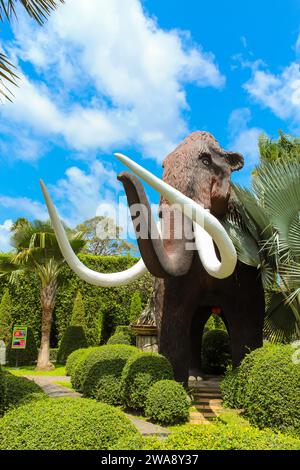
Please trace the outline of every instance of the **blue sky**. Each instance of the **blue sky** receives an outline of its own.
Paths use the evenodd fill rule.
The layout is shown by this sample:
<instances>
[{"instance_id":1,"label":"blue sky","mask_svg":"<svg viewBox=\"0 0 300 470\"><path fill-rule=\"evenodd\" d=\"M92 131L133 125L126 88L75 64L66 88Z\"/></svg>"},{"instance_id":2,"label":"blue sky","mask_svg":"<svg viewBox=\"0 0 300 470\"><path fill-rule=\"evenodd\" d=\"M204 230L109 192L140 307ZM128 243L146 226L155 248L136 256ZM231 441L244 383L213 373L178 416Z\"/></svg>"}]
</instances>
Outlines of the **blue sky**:
<instances>
[{"instance_id":1,"label":"blue sky","mask_svg":"<svg viewBox=\"0 0 300 470\"><path fill-rule=\"evenodd\" d=\"M234 176L235 181L247 186L251 170L258 160L257 139L261 131L276 138L278 129L300 135L300 0L213 0L209 2L201 0L66 0L66 4L57 10L42 29L20 11L18 22L14 22L12 33L6 26L2 29L1 46L19 67L19 88L14 91L14 104L4 103L0 106L0 250L9 251L9 229L12 221L21 216L31 219L47 217L38 182L42 177L50 190L62 218L72 226L97 214L109 213L109 208L116 206L123 187L116 181L116 174L124 168L114 160L113 152L122 151L161 176L161 161L192 130L209 130L224 147L244 153L246 167ZM156 203L159 197L147 188L151 200Z\"/></svg>"}]
</instances>

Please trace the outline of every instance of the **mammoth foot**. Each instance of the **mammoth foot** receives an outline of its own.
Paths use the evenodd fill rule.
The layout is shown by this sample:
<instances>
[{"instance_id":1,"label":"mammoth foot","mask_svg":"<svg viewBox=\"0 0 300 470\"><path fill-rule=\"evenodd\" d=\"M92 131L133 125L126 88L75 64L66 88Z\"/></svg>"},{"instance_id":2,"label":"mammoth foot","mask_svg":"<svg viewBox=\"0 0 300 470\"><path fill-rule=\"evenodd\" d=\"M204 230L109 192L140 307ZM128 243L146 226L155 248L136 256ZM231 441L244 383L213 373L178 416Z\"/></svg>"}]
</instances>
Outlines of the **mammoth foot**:
<instances>
[{"instance_id":1,"label":"mammoth foot","mask_svg":"<svg viewBox=\"0 0 300 470\"><path fill-rule=\"evenodd\" d=\"M189 381L198 381L202 380L202 375L200 369L194 368L193 368L189 370Z\"/></svg>"}]
</instances>

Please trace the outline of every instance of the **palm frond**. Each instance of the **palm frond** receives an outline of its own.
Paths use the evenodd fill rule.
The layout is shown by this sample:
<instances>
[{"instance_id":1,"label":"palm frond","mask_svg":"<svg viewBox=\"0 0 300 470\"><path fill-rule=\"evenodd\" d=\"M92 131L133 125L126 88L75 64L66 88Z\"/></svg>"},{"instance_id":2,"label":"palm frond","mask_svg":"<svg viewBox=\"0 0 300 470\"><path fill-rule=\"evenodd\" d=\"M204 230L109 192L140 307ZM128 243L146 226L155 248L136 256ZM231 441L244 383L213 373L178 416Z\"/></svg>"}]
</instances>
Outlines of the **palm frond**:
<instances>
[{"instance_id":1,"label":"palm frond","mask_svg":"<svg viewBox=\"0 0 300 470\"><path fill-rule=\"evenodd\" d=\"M15 86L17 86L17 82L16 81L18 77L17 76L14 71L15 69L14 65L8 60L5 54L1 53L0 54L0 94L10 101L12 101L12 97L13 95L11 91L9 89L6 84L7 82Z\"/></svg>"},{"instance_id":2,"label":"palm frond","mask_svg":"<svg viewBox=\"0 0 300 470\"><path fill-rule=\"evenodd\" d=\"M294 313L285 296L282 292L270 292L267 296L267 306L264 327L264 333L270 341L279 342L290 342L297 338L297 320L295 317Z\"/></svg>"}]
</instances>

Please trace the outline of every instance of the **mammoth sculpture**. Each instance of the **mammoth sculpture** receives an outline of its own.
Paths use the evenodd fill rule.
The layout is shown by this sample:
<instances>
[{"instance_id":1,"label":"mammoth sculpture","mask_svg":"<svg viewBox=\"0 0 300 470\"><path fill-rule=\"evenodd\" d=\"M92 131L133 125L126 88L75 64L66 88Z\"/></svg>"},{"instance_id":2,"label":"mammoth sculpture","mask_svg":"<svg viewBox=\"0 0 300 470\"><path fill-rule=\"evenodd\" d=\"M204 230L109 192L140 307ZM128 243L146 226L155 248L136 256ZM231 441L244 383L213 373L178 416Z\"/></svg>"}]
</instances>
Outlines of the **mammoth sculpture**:
<instances>
[{"instance_id":1,"label":"mammoth sculpture","mask_svg":"<svg viewBox=\"0 0 300 470\"><path fill-rule=\"evenodd\" d=\"M261 346L264 314L264 294L259 270L238 262L235 249L220 220L229 212L232 201L230 177L232 172L243 168L243 158L240 154L223 150L212 135L206 132L193 132L163 161L163 180L158 178L124 155L116 154L117 158L134 172L121 172L118 179L123 183L136 232L141 258L134 266L120 273L104 274L92 271L82 264L73 252L45 186L41 183L51 220L62 252L68 264L79 277L92 284L106 287L126 284L141 276L148 270L156 278L154 299L159 335L159 349L172 363L176 380L186 383L189 375L199 375L201 338L204 326L214 306L219 306L231 339L233 363L236 367L247 352ZM143 187L137 175L161 194L159 209L160 227L156 225ZM137 216L140 223L135 223Z\"/></svg>"}]
</instances>

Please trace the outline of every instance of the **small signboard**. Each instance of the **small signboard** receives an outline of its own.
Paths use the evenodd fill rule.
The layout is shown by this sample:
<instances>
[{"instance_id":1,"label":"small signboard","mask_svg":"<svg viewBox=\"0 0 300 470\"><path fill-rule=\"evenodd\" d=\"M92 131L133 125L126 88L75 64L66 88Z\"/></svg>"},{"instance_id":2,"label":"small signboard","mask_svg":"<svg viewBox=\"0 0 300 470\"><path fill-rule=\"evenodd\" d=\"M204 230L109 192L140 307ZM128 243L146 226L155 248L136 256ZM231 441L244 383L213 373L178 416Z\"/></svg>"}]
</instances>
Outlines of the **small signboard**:
<instances>
[{"instance_id":1,"label":"small signboard","mask_svg":"<svg viewBox=\"0 0 300 470\"><path fill-rule=\"evenodd\" d=\"M27 334L27 326L17 326L13 328L12 344L11 348L13 349L22 350L26 348Z\"/></svg>"}]
</instances>

